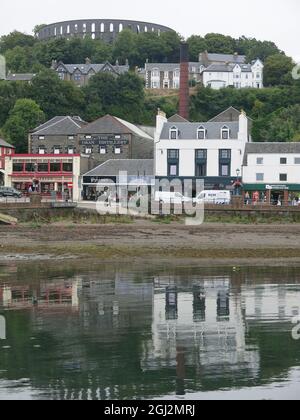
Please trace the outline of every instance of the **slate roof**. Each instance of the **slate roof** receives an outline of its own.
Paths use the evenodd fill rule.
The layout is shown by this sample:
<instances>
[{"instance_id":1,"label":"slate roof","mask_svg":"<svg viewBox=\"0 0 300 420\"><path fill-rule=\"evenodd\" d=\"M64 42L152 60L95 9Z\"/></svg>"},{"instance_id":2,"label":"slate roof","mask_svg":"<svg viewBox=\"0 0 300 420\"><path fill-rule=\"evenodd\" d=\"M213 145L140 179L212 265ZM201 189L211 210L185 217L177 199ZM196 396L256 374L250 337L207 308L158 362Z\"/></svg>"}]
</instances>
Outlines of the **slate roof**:
<instances>
[{"instance_id":1,"label":"slate roof","mask_svg":"<svg viewBox=\"0 0 300 420\"><path fill-rule=\"evenodd\" d=\"M84 177L99 177L103 176L106 177L119 175L119 171L127 172L128 176L153 176L154 172L154 160L148 159L112 159L107 161L85 174L84 173Z\"/></svg>"},{"instance_id":2,"label":"slate roof","mask_svg":"<svg viewBox=\"0 0 300 420\"><path fill-rule=\"evenodd\" d=\"M204 71L205 72L231 72L229 73L233 72L234 67L235 69L236 64L211 64L211 65L207 67ZM252 68L251 64L242 64L244 65L240 65L242 73L243 72L252 72Z\"/></svg>"},{"instance_id":3,"label":"slate roof","mask_svg":"<svg viewBox=\"0 0 300 420\"><path fill-rule=\"evenodd\" d=\"M246 146L243 165L247 167L248 159L248 155L251 154L300 154L300 142L260 142L258 143L248 143Z\"/></svg>"},{"instance_id":4,"label":"slate roof","mask_svg":"<svg viewBox=\"0 0 300 420\"><path fill-rule=\"evenodd\" d=\"M34 129L31 133L35 135L73 135L77 134L78 130L82 128L87 123L77 116L73 117L69 116L56 116L50 120L45 123Z\"/></svg>"},{"instance_id":5,"label":"slate roof","mask_svg":"<svg viewBox=\"0 0 300 420\"><path fill-rule=\"evenodd\" d=\"M206 54L205 58L212 62L220 62L227 63L225 62L232 63L238 63L242 64L246 63L246 56L242 55L230 54L207 53L203 53L201 54Z\"/></svg>"},{"instance_id":6,"label":"slate roof","mask_svg":"<svg viewBox=\"0 0 300 420\"><path fill-rule=\"evenodd\" d=\"M104 71L105 67L109 67L115 71L116 73L121 74L127 73L129 70L129 66L120 66L122 65L116 66L112 65L108 62L100 64L65 64L61 62L62 63L58 63L57 67L55 69L57 72L57 69L61 66L65 67L68 72L68 73L72 74L76 71L79 70L82 74L87 75L90 71L94 71L96 73L100 73L98 72Z\"/></svg>"},{"instance_id":7,"label":"slate roof","mask_svg":"<svg viewBox=\"0 0 300 420\"><path fill-rule=\"evenodd\" d=\"M232 106L230 106L230 107L220 113L208 121L211 122L216 122L234 121L239 121L239 117L241 113L241 112ZM248 121L252 121L254 120L247 116Z\"/></svg>"},{"instance_id":8,"label":"slate roof","mask_svg":"<svg viewBox=\"0 0 300 420\"><path fill-rule=\"evenodd\" d=\"M168 121L168 122L172 122L176 123L181 122L189 122L188 120L177 114L175 114L169 118Z\"/></svg>"},{"instance_id":9,"label":"slate roof","mask_svg":"<svg viewBox=\"0 0 300 420\"><path fill-rule=\"evenodd\" d=\"M188 140L197 140L197 132L198 128L203 127L207 130L206 139L211 140L216 140L221 138L221 129L225 126L230 129L230 139L238 139L239 123L237 122L212 122L182 123L165 123L161 135L161 140L168 140L170 137L169 133L171 128L174 127L178 128L179 132L179 139Z\"/></svg>"},{"instance_id":10,"label":"slate roof","mask_svg":"<svg viewBox=\"0 0 300 420\"><path fill-rule=\"evenodd\" d=\"M105 115L107 116L102 117L80 129L79 132L81 134L93 135L94 134L107 134L111 133L118 134L133 134L139 137L148 139L153 141L153 138L141 129L134 125L126 121L116 117L109 115Z\"/></svg>"},{"instance_id":11,"label":"slate roof","mask_svg":"<svg viewBox=\"0 0 300 420\"><path fill-rule=\"evenodd\" d=\"M0 147L14 148L13 149L15 148L16 147L12 145L5 141L4 139L0 138Z\"/></svg>"},{"instance_id":12,"label":"slate roof","mask_svg":"<svg viewBox=\"0 0 300 420\"><path fill-rule=\"evenodd\" d=\"M26 73L22 74L24 73L15 74L9 73L6 78L7 81L25 81L30 82L36 75L37 74Z\"/></svg>"},{"instance_id":13,"label":"slate roof","mask_svg":"<svg viewBox=\"0 0 300 420\"><path fill-rule=\"evenodd\" d=\"M159 71L175 71L176 69L180 69L180 63L146 63L145 66L145 72L154 70L155 69L159 69ZM196 67L196 73L201 73L200 69L201 65L199 62L189 62L189 70L192 74L192 67Z\"/></svg>"}]
</instances>

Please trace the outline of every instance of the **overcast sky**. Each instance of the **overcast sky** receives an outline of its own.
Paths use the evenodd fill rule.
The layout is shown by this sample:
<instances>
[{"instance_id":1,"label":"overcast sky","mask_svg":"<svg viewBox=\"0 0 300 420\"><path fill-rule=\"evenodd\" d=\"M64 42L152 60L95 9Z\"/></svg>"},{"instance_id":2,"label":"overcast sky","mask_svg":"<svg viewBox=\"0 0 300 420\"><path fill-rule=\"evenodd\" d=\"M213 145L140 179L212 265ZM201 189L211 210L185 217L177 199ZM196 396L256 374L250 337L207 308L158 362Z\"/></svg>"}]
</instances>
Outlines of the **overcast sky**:
<instances>
[{"instance_id":1,"label":"overcast sky","mask_svg":"<svg viewBox=\"0 0 300 420\"><path fill-rule=\"evenodd\" d=\"M204 35L209 32L216 32L237 37L243 35L263 40L272 40L289 55L300 62L300 0L252 0L246 1L238 0L190 0L186 1L172 0L150 0L149 2L140 0L86 0L82 1L74 0L15 0L2 2L0 13L1 18L0 35L6 34L16 29L24 32L31 33L33 28L36 24L57 22L66 20L95 18L124 19L140 20L163 24L172 28L187 38L191 34Z\"/></svg>"}]
</instances>

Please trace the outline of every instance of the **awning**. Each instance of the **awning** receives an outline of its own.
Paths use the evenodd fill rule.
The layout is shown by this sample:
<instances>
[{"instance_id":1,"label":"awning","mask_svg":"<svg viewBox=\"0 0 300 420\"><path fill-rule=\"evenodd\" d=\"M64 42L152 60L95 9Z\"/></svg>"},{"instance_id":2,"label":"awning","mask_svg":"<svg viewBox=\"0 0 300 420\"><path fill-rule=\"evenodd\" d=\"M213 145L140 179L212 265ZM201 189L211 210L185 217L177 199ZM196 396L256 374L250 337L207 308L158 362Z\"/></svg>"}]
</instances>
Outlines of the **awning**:
<instances>
[{"instance_id":1,"label":"awning","mask_svg":"<svg viewBox=\"0 0 300 420\"><path fill-rule=\"evenodd\" d=\"M245 192L246 191L274 191L300 191L300 184L244 184L243 188Z\"/></svg>"}]
</instances>

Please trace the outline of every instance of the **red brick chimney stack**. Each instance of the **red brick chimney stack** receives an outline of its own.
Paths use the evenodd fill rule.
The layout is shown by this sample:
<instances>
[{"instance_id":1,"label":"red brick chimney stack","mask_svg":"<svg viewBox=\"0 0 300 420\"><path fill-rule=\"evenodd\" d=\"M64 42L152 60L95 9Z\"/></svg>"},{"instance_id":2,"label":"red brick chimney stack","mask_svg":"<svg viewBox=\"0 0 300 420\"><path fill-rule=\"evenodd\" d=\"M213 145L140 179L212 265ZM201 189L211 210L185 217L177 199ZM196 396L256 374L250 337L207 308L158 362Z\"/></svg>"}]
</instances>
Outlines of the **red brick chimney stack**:
<instances>
[{"instance_id":1,"label":"red brick chimney stack","mask_svg":"<svg viewBox=\"0 0 300 420\"><path fill-rule=\"evenodd\" d=\"M189 58L188 43L182 43L180 53L180 90L179 111L179 115L184 118L188 120L189 118Z\"/></svg>"}]
</instances>

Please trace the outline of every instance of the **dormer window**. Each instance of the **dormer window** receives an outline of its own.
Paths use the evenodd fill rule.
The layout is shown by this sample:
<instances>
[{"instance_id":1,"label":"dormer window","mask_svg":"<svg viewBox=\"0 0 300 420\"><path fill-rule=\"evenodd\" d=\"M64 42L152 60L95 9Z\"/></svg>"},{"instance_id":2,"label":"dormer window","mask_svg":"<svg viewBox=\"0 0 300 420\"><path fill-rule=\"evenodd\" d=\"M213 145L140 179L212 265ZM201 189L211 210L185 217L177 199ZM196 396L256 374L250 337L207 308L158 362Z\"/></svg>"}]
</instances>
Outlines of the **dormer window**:
<instances>
[{"instance_id":1,"label":"dormer window","mask_svg":"<svg viewBox=\"0 0 300 420\"><path fill-rule=\"evenodd\" d=\"M230 138L230 131L228 127L226 126L224 126L221 130L221 139L226 140Z\"/></svg>"},{"instance_id":2,"label":"dormer window","mask_svg":"<svg viewBox=\"0 0 300 420\"><path fill-rule=\"evenodd\" d=\"M202 126L198 128L197 133L197 139L202 140L206 139L206 129Z\"/></svg>"},{"instance_id":3,"label":"dormer window","mask_svg":"<svg viewBox=\"0 0 300 420\"><path fill-rule=\"evenodd\" d=\"M170 130L170 139L173 140L177 140L179 135L179 132L177 128L176 127L172 127Z\"/></svg>"}]
</instances>

